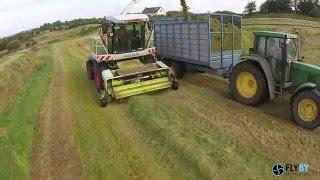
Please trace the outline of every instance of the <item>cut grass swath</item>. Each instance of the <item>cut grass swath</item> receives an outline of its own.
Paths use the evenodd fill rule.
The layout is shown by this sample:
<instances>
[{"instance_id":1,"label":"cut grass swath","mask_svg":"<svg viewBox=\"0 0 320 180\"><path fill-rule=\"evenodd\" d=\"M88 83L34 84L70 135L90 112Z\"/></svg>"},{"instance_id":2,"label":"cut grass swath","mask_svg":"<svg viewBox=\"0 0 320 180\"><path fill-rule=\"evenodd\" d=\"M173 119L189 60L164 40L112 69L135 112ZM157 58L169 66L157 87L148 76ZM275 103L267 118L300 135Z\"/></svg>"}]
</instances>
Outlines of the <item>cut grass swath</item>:
<instances>
[{"instance_id":1,"label":"cut grass swath","mask_svg":"<svg viewBox=\"0 0 320 180\"><path fill-rule=\"evenodd\" d=\"M0 128L2 132L0 139L0 175L2 179L23 179L29 177L29 168L31 163L33 138L37 122L38 117L48 85L49 84L51 75L53 62L51 58L47 56L40 66L35 70L30 80L27 84L21 91L18 96L17 100L12 107L8 115L0 117Z\"/></svg>"}]
</instances>

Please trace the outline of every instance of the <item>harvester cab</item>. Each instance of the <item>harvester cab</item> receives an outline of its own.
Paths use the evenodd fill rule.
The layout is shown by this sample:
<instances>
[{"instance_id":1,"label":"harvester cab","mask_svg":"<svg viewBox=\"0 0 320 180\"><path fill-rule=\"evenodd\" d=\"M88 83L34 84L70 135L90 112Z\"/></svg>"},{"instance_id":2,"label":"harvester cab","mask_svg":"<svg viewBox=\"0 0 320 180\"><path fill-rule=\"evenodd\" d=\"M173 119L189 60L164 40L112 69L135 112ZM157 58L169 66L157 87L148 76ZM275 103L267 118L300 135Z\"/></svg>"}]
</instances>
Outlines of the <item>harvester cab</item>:
<instances>
[{"instance_id":1,"label":"harvester cab","mask_svg":"<svg viewBox=\"0 0 320 180\"><path fill-rule=\"evenodd\" d=\"M108 48L108 52L115 54L128 53L136 51L140 51L147 48L147 42L151 41L150 37L152 36L147 36L151 33L150 26L148 26L149 20L147 16L140 14L131 14L126 15L121 15L113 17L104 18L100 30L100 35L102 40L104 44Z\"/></svg>"},{"instance_id":2,"label":"harvester cab","mask_svg":"<svg viewBox=\"0 0 320 180\"><path fill-rule=\"evenodd\" d=\"M142 14L128 14L126 15L113 16L105 18L102 22L99 34L92 37L91 54L86 64L88 76L90 80L94 80L97 89L100 94L100 103L103 107L107 105L107 96L112 97L109 99L117 99L167 88L178 89L178 85L175 76L169 67L160 61L157 61L155 54L156 48L151 46L152 36L152 31L149 24L149 17Z\"/></svg>"},{"instance_id":3,"label":"harvester cab","mask_svg":"<svg viewBox=\"0 0 320 180\"><path fill-rule=\"evenodd\" d=\"M254 32L255 39L253 47L249 50L249 54L241 56L240 61L233 70L230 80L232 93L237 100L245 104L254 105L263 103L270 99L272 100L281 95L292 94L291 99L291 109L294 122L303 127L309 129L313 129L320 126L320 67L303 62L299 55L299 36L295 34L276 32L268 32L262 31L260 32Z\"/></svg>"}]
</instances>

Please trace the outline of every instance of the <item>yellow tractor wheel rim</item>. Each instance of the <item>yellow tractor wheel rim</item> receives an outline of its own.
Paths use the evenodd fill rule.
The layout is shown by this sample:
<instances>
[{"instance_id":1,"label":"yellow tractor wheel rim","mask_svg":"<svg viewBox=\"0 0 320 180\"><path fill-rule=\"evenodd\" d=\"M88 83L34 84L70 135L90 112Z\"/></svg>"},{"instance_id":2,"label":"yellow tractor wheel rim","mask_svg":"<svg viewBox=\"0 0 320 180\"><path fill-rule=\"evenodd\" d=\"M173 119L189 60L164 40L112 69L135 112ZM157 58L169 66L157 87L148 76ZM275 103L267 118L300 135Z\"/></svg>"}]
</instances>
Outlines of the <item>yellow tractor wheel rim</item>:
<instances>
[{"instance_id":1,"label":"yellow tractor wheel rim","mask_svg":"<svg viewBox=\"0 0 320 180\"><path fill-rule=\"evenodd\" d=\"M242 97L249 99L253 98L257 93L258 89L257 81L253 74L249 72L241 72L238 76L236 80L236 84L237 90Z\"/></svg>"},{"instance_id":2,"label":"yellow tractor wheel rim","mask_svg":"<svg viewBox=\"0 0 320 180\"><path fill-rule=\"evenodd\" d=\"M315 120L317 120L316 119L318 115L318 107L316 103L316 102L311 99L303 99L298 105L298 113L301 119L307 122L311 122Z\"/></svg>"}]
</instances>

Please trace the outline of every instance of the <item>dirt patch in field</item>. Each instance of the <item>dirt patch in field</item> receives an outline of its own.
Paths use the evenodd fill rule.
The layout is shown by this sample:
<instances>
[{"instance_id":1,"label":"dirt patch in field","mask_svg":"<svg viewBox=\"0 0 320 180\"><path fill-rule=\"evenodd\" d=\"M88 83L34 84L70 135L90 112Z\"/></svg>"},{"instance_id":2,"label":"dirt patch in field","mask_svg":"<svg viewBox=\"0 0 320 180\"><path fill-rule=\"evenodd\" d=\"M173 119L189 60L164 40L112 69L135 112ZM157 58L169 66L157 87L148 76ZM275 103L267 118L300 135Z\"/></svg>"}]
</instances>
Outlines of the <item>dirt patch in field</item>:
<instances>
[{"instance_id":1,"label":"dirt patch in field","mask_svg":"<svg viewBox=\"0 0 320 180\"><path fill-rule=\"evenodd\" d=\"M43 109L40 115L38 129L35 137L35 141L33 162L31 172L31 179L80 179L83 177L82 170L81 161L75 146L74 134L72 120L69 115L68 108L65 102L65 96L63 86L63 75L64 73L60 65L59 59L59 51L54 51L55 67L55 71L54 78L49 88Z\"/></svg>"}]
</instances>

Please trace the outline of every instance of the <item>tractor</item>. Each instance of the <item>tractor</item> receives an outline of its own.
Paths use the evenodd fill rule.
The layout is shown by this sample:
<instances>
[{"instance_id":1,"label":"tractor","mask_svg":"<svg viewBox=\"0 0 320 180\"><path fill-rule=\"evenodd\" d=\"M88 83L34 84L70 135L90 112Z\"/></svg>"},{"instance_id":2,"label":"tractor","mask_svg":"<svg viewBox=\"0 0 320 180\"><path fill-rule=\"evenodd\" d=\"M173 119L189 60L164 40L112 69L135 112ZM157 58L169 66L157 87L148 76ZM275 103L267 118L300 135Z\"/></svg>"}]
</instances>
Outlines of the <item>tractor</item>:
<instances>
[{"instance_id":1,"label":"tractor","mask_svg":"<svg viewBox=\"0 0 320 180\"><path fill-rule=\"evenodd\" d=\"M152 27L149 23L149 18L147 15L139 14L128 14L124 15L112 16L103 19L99 34L92 37L91 54L89 58L86 62L87 73L90 80L94 80L95 84L100 96L100 106L105 107L110 99L113 100L148 92L169 88L176 90L178 89L178 82L170 68L160 61L158 61L155 55L156 48L152 46L153 37Z\"/></svg>"},{"instance_id":2,"label":"tractor","mask_svg":"<svg viewBox=\"0 0 320 180\"><path fill-rule=\"evenodd\" d=\"M238 64L234 67L230 77L230 85L232 93L236 100L242 103L253 106L267 102L269 100L273 100L278 96L287 94L291 94L291 110L294 122L301 127L308 129L316 129L320 124L320 67L303 62L304 57L300 58L299 49L299 36L295 34L262 31L260 32L254 32L254 46L249 50L249 54L241 56Z\"/></svg>"}]
</instances>

